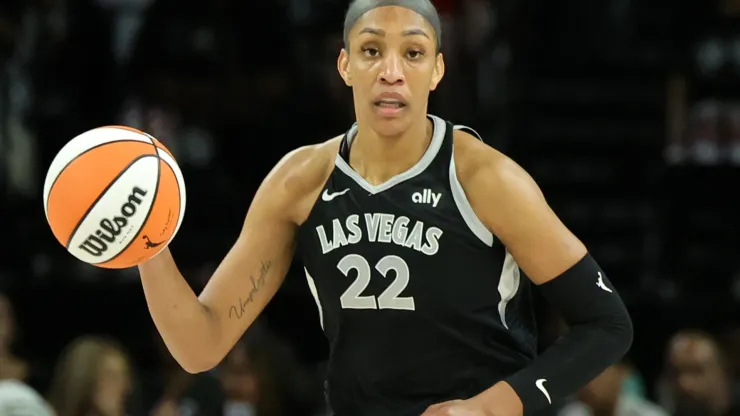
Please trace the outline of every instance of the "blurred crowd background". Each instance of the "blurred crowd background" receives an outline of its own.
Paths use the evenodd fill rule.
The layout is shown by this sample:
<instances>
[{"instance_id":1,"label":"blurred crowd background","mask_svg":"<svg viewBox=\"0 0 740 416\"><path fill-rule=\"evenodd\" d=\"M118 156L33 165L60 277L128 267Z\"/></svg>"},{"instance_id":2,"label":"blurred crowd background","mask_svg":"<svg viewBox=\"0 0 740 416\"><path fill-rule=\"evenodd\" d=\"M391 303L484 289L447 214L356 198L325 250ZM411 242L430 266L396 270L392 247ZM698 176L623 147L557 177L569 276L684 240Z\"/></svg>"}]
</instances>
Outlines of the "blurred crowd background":
<instances>
[{"instance_id":1,"label":"blurred crowd background","mask_svg":"<svg viewBox=\"0 0 740 416\"><path fill-rule=\"evenodd\" d=\"M100 125L121 124L140 128L161 139L175 154L185 174L189 196L186 219L171 249L194 290L199 291L237 236L251 198L264 175L283 154L298 146L322 141L347 129L354 119L350 93L335 71L346 0L1 0L0 5L0 254L0 415L42 415L51 407L60 416L283 416L325 415L321 369L329 351L299 263L294 265L284 285L260 319L216 370L194 376L183 372L167 352L150 320L136 270L103 271L74 260L54 239L44 219L41 192L45 171L57 151L73 136ZM433 95L430 112L479 130L490 144L514 158L536 178L557 214L584 241L618 287L634 318L635 344L625 361L611 368L567 402L542 414L568 416L737 415L740 372L740 196L740 1L736 0L508 0L437 0L444 24L444 50L448 71L440 89ZM543 349L568 328L542 299L538 311Z\"/></svg>"}]
</instances>

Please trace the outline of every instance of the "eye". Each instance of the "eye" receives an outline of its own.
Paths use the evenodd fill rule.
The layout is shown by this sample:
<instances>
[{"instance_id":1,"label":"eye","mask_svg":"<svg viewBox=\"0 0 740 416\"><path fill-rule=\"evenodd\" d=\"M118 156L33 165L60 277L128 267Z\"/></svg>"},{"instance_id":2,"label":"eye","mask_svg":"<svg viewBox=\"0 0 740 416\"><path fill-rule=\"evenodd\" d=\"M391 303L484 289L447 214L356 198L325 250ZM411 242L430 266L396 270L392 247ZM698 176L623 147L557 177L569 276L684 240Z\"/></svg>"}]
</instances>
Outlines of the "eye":
<instances>
[{"instance_id":1,"label":"eye","mask_svg":"<svg viewBox=\"0 0 740 416\"><path fill-rule=\"evenodd\" d=\"M375 48L371 47L364 47L363 46L362 51L366 57L375 57L379 55L379 50Z\"/></svg>"},{"instance_id":2,"label":"eye","mask_svg":"<svg viewBox=\"0 0 740 416\"><path fill-rule=\"evenodd\" d=\"M419 50L411 50L407 52L407 55L409 59L414 60L420 59L424 56L424 52Z\"/></svg>"}]
</instances>

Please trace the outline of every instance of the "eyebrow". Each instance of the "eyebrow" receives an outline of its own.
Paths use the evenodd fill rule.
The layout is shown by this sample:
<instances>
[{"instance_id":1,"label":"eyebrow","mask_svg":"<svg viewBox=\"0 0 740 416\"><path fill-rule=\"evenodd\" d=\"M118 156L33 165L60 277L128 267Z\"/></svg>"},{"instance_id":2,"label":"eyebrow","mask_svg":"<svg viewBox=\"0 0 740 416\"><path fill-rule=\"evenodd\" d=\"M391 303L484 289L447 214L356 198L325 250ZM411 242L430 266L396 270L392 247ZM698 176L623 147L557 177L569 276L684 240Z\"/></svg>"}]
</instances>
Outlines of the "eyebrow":
<instances>
[{"instance_id":1,"label":"eyebrow","mask_svg":"<svg viewBox=\"0 0 740 416\"><path fill-rule=\"evenodd\" d=\"M401 35L405 37L408 36L423 36L430 39L429 35L421 29L411 29L401 32ZM361 30L358 34L362 34L366 33L384 37L386 34L385 30L370 27L366 27Z\"/></svg>"}]
</instances>

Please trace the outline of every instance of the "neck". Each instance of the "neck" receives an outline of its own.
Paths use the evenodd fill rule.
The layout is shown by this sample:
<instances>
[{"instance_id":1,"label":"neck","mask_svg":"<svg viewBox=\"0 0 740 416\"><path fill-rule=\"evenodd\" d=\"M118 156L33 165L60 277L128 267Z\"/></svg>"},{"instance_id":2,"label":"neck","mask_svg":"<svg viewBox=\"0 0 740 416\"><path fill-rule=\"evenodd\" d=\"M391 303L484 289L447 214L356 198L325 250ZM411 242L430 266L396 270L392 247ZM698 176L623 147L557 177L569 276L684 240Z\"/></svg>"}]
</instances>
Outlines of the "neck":
<instances>
[{"instance_id":1,"label":"neck","mask_svg":"<svg viewBox=\"0 0 740 416\"><path fill-rule=\"evenodd\" d=\"M729 411L731 406L730 395L728 389L719 389L717 396L712 402L712 414L719 416L727 414Z\"/></svg>"},{"instance_id":2,"label":"neck","mask_svg":"<svg viewBox=\"0 0 740 416\"><path fill-rule=\"evenodd\" d=\"M352 149L349 163L364 179L372 184L377 185L385 182L394 176L407 171L419 161L426 151L431 141L433 130L433 123L423 114L423 119L413 123L409 129L397 136L382 136L375 131L366 123L358 123L358 131L352 143Z\"/></svg>"}]
</instances>

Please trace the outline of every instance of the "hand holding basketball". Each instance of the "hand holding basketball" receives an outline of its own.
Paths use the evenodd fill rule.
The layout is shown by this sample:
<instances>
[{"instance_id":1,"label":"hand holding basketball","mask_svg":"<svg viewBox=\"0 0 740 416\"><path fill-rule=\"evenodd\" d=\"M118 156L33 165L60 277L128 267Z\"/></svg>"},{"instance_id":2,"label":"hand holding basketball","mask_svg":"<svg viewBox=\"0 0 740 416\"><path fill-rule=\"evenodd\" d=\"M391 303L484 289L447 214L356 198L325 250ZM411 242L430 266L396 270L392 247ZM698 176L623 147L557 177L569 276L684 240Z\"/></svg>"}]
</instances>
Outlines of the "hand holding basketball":
<instances>
[{"instance_id":1,"label":"hand holding basketball","mask_svg":"<svg viewBox=\"0 0 740 416\"><path fill-rule=\"evenodd\" d=\"M55 237L76 258L95 266L115 269L135 266L152 258L168 245L181 225L185 209L186 195L182 174L171 153L158 141L148 134L126 127L108 126L91 130L74 138L61 149L49 167L44 186L44 206L47 220Z\"/></svg>"}]
</instances>

